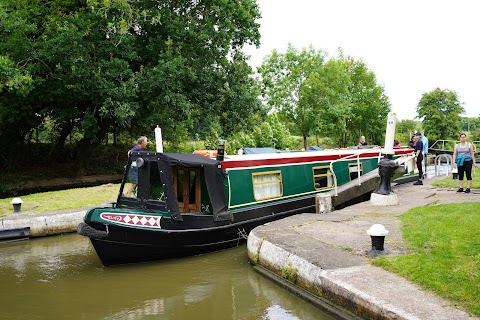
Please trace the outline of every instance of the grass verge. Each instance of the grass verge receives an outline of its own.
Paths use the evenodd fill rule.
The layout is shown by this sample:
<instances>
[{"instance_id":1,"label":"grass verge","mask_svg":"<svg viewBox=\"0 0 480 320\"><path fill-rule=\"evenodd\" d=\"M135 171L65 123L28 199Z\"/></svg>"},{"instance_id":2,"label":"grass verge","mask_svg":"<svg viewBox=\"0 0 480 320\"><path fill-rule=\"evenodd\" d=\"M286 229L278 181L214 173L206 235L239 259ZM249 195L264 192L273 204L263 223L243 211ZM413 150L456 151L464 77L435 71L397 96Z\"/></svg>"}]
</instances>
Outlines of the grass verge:
<instances>
[{"instance_id":1,"label":"grass verge","mask_svg":"<svg viewBox=\"0 0 480 320\"><path fill-rule=\"evenodd\" d=\"M466 203L435 206L421 207L410 210L402 216L402 230L404 238L408 244L411 254L399 256L382 257L373 260L373 264L399 274L451 301L476 316L480 316L480 216L480 203Z\"/></svg>"},{"instance_id":2,"label":"grass verge","mask_svg":"<svg viewBox=\"0 0 480 320\"><path fill-rule=\"evenodd\" d=\"M458 188L458 180L454 180L451 175L444 179L438 180L432 183L432 186L444 188ZM472 189L480 189L480 169L477 168L477 171L475 175L474 175L472 170ZM465 176L464 178L464 188L468 187L467 186L467 182Z\"/></svg>"},{"instance_id":3,"label":"grass verge","mask_svg":"<svg viewBox=\"0 0 480 320\"><path fill-rule=\"evenodd\" d=\"M84 208L106 203L111 201L115 201L119 190L120 184L104 184L106 185L84 188L80 188L58 191L40 193L23 196L21 198L23 202L22 207L22 212L29 213L41 213L62 210ZM4 216L13 212L13 207L11 203L12 198L7 198L3 199L0 199L0 216Z\"/></svg>"}]
</instances>

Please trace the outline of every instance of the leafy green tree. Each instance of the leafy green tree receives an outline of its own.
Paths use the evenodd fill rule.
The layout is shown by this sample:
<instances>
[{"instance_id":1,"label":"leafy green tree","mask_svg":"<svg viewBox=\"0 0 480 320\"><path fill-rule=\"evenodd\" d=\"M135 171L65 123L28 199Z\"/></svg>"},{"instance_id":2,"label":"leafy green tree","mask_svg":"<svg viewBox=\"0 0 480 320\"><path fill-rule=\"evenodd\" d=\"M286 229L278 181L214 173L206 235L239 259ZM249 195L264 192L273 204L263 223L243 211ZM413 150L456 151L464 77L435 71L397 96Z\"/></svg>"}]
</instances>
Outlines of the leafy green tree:
<instances>
[{"instance_id":1,"label":"leafy green tree","mask_svg":"<svg viewBox=\"0 0 480 320\"><path fill-rule=\"evenodd\" d=\"M237 153L240 148L247 147L256 147L255 142L251 135L247 134L246 133L242 131L237 131L239 132L234 132L229 138L227 141L226 145L226 149L228 154L237 154Z\"/></svg>"},{"instance_id":2,"label":"leafy green tree","mask_svg":"<svg viewBox=\"0 0 480 320\"><path fill-rule=\"evenodd\" d=\"M437 88L434 90L423 94L416 109L418 118L422 120L422 126L426 135L430 141L456 139L460 131L461 116L465 111L455 91L447 89L443 90Z\"/></svg>"},{"instance_id":3,"label":"leafy green tree","mask_svg":"<svg viewBox=\"0 0 480 320\"><path fill-rule=\"evenodd\" d=\"M364 61L360 60L355 60L351 57L344 58L342 54L340 55L344 60L347 67L347 72L350 77L349 93L350 93L351 112L346 124L348 131L344 139L345 143L350 143L356 145L360 136L365 136L369 144L374 144L383 145L384 141L385 132L387 117L391 109L389 100L385 93L383 86L378 84L374 72L370 70Z\"/></svg>"},{"instance_id":4,"label":"leafy green tree","mask_svg":"<svg viewBox=\"0 0 480 320\"><path fill-rule=\"evenodd\" d=\"M241 50L244 44L260 44L257 19L261 16L254 0L225 0L197 1L181 0L173 2L112 0L108 1L32 0L3 0L0 9L0 126L2 130L0 137L0 147L13 149L12 141L22 142L31 135L32 129L40 128L47 117L57 132L57 145L61 147L69 135L78 128L83 132L82 146L87 152L90 145L102 142L109 132L127 132L134 136L151 133L156 126L160 124L165 139L173 145L189 135L193 137L196 132L195 124L201 124L201 128L209 128L210 120L217 121L227 134L245 125L251 115L262 110L250 75L251 71ZM203 117L202 122L193 122L197 117Z\"/></svg>"},{"instance_id":5,"label":"leafy green tree","mask_svg":"<svg viewBox=\"0 0 480 320\"><path fill-rule=\"evenodd\" d=\"M269 107L278 112L288 121L295 123L297 130L303 136L305 148L307 136L317 127L314 116L316 108L309 100L303 98L304 90L310 87L304 83L312 76L319 74L325 59L325 54L312 48L298 50L289 44L285 54L279 53L275 50L265 58L262 64L258 69L261 78L262 96Z\"/></svg>"},{"instance_id":6,"label":"leafy green tree","mask_svg":"<svg viewBox=\"0 0 480 320\"><path fill-rule=\"evenodd\" d=\"M312 111L310 115L312 131L317 136L332 137L339 141L340 146L344 146L344 142L341 137L345 137L347 130L346 123L351 115L351 108L349 88L350 82L349 74L345 72L344 63L341 59L332 58L319 68L318 72L311 74L309 78L304 82L302 90L302 104L310 106Z\"/></svg>"},{"instance_id":7,"label":"leafy green tree","mask_svg":"<svg viewBox=\"0 0 480 320\"><path fill-rule=\"evenodd\" d=\"M277 113L272 113L267 116L267 121L272 129L273 139L273 144L271 147L282 150L282 149L291 148L293 143L292 138L291 140L290 132L288 128L280 119Z\"/></svg>"},{"instance_id":8,"label":"leafy green tree","mask_svg":"<svg viewBox=\"0 0 480 320\"><path fill-rule=\"evenodd\" d=\"M471 141L476 141L480 140L480 117L461 117L461 121L460 128L461 126L461 131L467 134L467 139Z\"/></svg>"},{"instance_id":9,"label":"leafy green tree","mask_svg":"<svg viewBox=\"0 0 480 320\"><path fill-rule=\"evenodd\" d=\"M217 150L218 146L218 143L220 139L220 136L217 131L213 128L211 128L210 131L209 135L206 138L204 143L206 148L209 150Z\"/></svg>"},{"instance_id":10,"label":"leafy green tree","mask_svg":"<svg viewBox=\"0 0 480 320\"><path fill-rule=\"evenodd\" d=\"M31 89L32 81L32 77L28 72L17 67L13 61L9 57L5 56L0 56L0 92L7 91L16 90L18 95L23 95L27 94Z\"/></svg>"},{"instance_id":11,"label":"leafy green tree","mask_svg":"<svg viewBox=\"0 0 480 320\"><path fill-rule=\"evenodd\" d=\"M344 147L350 143L357 143L359 135L365 135L370 143L382 144L383 140L387 115L390 110L390 104L382 86L377 84L375 75L362 60L356 61L350 57L346 58L340 50L338 57L327 60L324 53L311 48L300 51L289 45L285 54L281 54L274 50L264 61L259 71L262 81L262 92L264 99L269 106L280 113L287 123L292 123L296 127L291 130L302 135L305 149L307 145L307 138L311 133L317 136L328 137L338 142L338 146Z\"/></svg>"},{"instance_id":12,"label":"leafy green tree","mask_svg":"<svg viewBox=\"0 0 480 320\"><path fill-rule=\"evenodd\" d=\"M255 142L256 147L275 147L274 135L273 132L272 128L268 122L264 122L259 126L255 127L255 128L252 133L252 136Z\"/></svg>"},{"instance_id":13,"label":"leafy green tree","mask_svg":"<svg viewBox=\"0 0 480 320\"><path fill-rule=\"evenodd\" d=\"M403 119L405 120L401 120L396 123L396 133L395 137L399 140L402 145L407 145L413 135L418 131L420 131L421 127L421 123L417 121L408 119Z\"/></svg>"}]
</instances>

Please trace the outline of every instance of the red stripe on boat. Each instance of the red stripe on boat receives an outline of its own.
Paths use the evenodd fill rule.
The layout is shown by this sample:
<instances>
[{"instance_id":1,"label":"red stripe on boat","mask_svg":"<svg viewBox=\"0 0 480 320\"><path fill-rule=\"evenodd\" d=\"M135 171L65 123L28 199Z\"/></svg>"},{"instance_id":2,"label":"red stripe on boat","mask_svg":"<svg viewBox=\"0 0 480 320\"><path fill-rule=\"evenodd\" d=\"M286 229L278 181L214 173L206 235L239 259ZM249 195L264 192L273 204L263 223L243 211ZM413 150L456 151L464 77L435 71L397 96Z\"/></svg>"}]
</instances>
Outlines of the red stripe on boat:
<instances>
[{"instance_id":1,"label":"red stripe on boat","mask_svg":"<svg viewBox=\"0 0 480 320\"><path fill-rule=\"evenodd\" d=\"M350 155L354 155L356 153L343 153L341 154L311 155L306 154L301 156L279 157L275 157L259 159L244 159L240 160L234 159L227 159L221 163L224 169L228 169L244 167L271 166L276 165L315 162L328 162L344 158ZM369 158L374 158L378 156L379 152L371 152L360 154L360 159ZM413 149L404 149L400 150L395 150L395 155L400 155L412 153ZM356 160L356 156L352 156L348 161L352 161ZM268 153L265 157L269 157Z\"/></svg>"}]
</instances>

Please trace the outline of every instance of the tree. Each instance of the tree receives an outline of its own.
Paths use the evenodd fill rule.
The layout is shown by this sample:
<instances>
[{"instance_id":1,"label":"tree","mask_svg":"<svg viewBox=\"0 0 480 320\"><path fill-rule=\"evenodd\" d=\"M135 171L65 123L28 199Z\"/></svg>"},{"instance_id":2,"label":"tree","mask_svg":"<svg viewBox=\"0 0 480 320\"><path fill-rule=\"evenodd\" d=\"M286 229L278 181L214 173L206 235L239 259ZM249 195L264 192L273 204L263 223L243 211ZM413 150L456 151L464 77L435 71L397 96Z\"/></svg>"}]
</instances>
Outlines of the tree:
<instances>
[{"instance_id":1,"label":"tree","mask_svg":"<svg viewBox=\"0 0 480 320\"><path fill-rule=\"evenodd\" d=\"M478 141L480 138L480 117L461 117L461 131L467 134L467 138L472 141Z\"/></svg>"},{"instance_id":2,"label":"tree","mask_svg":"<svg viewBox=\"0 0 480 320\"><path fill-rule=\"evenodd\" d=\"M448 89L442 90L439 87L434 90L423 94L416 109L417 113L417 118L421 119L423 128L430 141L441 140L456 139L460 131L461 116L465 111L456 92Z\"/></svg>"},{"instance_id":3,"label":"tree","mask_svg":"<svg viewBox=\"0 0 480 320\"><path fill-rule=\"evenodd\" d=\"M164 139L174 142L195 134L193 118L214 114L201 122L202 128L209 128L209 120L216 121L229 132L246 123L250 115L261 109L250 75L251 71L241 50L244 44L260 44L257 19L261 16L254 0L170 1L132 1L118 0L104 1L90 0L84 1L54 0L48 1L4 0L0 8L0 126L3 132L0 136L0 147L14 149L10 142L23 142L33 129L40 127L47 118L59 132L57 146L61 147L69 134L76 128L81 128L85 152L89 150L89 145L101 143L109 132L129 132L134 136L151 132L156 125L161 125Z\"/></svg>"},{"instance_id":4,"label":"tree","mask_svg":"<svg viewBox=\"0 0 480 320\"><path fill-rule=\"evenodd\" d=\"M341 50L338 57L327 60L324 53L310 48L299 51L289 45L285 54L280 54L274 50L264 61L262 65L258 70L262 80L263 98L270 107L277 111L290 123L294 123L297 130L303 137L304 145L306 149L306 138L311 134L320 135L338 141L338 146L343 147L351 143L355 143L360 135L366 135L371 143L381 144L384 134L387 115L390 110L390 104L382 86L377 84L375 75L362 60L356 61L352 57L345 58Z\"/></svg>"},{"instance_id":5,"label":"tree","mask_svg":"<svg viewBox=\"0 0 480 320\"><path fill-rule=\"evenodd\" d=\"M311 76L318 75L324 63L325 55L322 51L317 51L311 47L307 49L298 50L289 44L285 54L279 53L275 50L265 58L262 64L258 69L261 78L262 96L268 106L279 113L289 121L295 123L298 131L303 137L304 141L304 145L306 148L306 139L311 133L317 125L315 121L314 115L316 107L309 99L304 99L304 91L310 87L306 82Z\"/></svg>"},{"instance_id":6,"label":"tree","mask_svg":"<svg viewBox=\"0 0 480 320\"><path fill-rule=\"evenodd\" d=\"M421 127L421 126L420 122L408 119L404 119L406 120L401 120L397 122L396 127L396 133L395 137L402 143L405 145L409 142L412 136L418 131L420 131Z\"/></svg>"},{"instance_id":7,"label":"tree","mask_svg":"<svg viewBox=\"0 0 480 320\"><path fill-rule=\"evenodd\" d=\"M332 138L338 141L340 146L345 146L343 138L347 131L346 123L351 115L351 97L349 91L350 79L349 74L345 72L344 63L341 59L332 58L319 68L318 72L311 74L309 78L303 83L301 100L302 104L310 107L311 113L308 115L312 122L311 127L313 132L317 137L319 135Z\"/></svg>"},{"instance_id":8,"label":"tree","mask_svg":"<svg viewBox=\"0 0 480 320\"><path fill-rule=\"evenodd\" d=\"M27 94L31 90L32 80L31 75L27 72L17 67L13 61L7 56L0 56L0 92L5 91L9 91L16 90L19 95L23 95Z\"/></svg>"},{"instance_id":9,"label":"tree","mask_svg":"<svg viewBox=\"0 0 480 320\"><path fill-rule=\"evenodd\" d=\"M350 79L350 84L349 88L351 108L351 115L347 120L346 126L348 131L344 141L348 143L356 144L358 140L359 136L365 136L369 144L374 144L383 145L387 118L390 108L390 102L384 91L384 87L378 84L374 72L368 68L365 62L361 60L354 60L352 57L344 58L342 52L340 55L345 61Z\"/></svg>"}]
</instances>

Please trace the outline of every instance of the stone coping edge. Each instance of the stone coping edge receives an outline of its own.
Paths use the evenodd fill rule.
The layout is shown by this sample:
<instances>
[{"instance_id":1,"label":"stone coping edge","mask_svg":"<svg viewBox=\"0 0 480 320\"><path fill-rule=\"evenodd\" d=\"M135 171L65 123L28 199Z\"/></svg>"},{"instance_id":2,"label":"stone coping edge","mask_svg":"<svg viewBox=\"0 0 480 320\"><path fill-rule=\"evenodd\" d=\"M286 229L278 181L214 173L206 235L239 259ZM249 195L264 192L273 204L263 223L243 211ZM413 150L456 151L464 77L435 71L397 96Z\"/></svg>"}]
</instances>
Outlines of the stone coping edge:
<instances>
[{"instance_id":1,"label":"stone coping edge","mask_svg":"<svg viewBox=\"0 0 480 320\"><path fill-rule=\"evenodd\" d=\"M430 293L421 291L414 285L399 276L390 273L380 268L368 265L325 270L296 255L289 252L269 241L265 238L261 238L256 235L255 229L250 232L247 242L247 249L250 262L256 266L260 266L287 282L292 286L297 286L323 300L328 300L346 310L360 317L367 319L381 319L416 320L424 318L439 319L477 319L460 310L455 309L445 304L438 298ZM377 292L383 289L378 279L391 284L386 289L394 292L390 295ZM293 275L293 279L285 280L285 279ZM277 280L271 276L271 280ZM369 290L371 286L374 290ZM361 284L362 280L365 286Z\"/></svg>"},{"instance_id":2,"label":"stone coping edge","mask_svg":"<svg viewBox=\"0 0 480 320\"><path fill-rule=\"evenodd\" d=\"M50 215L47 214L41 215L18 217L14 219L4 218L0 219L0 231L21 228L30 227L30 237L37 237L55 235L66 233L76 232L78 224L82 222L86 212L84 209L83 211Z\"/></svg>"}]
</instances>

